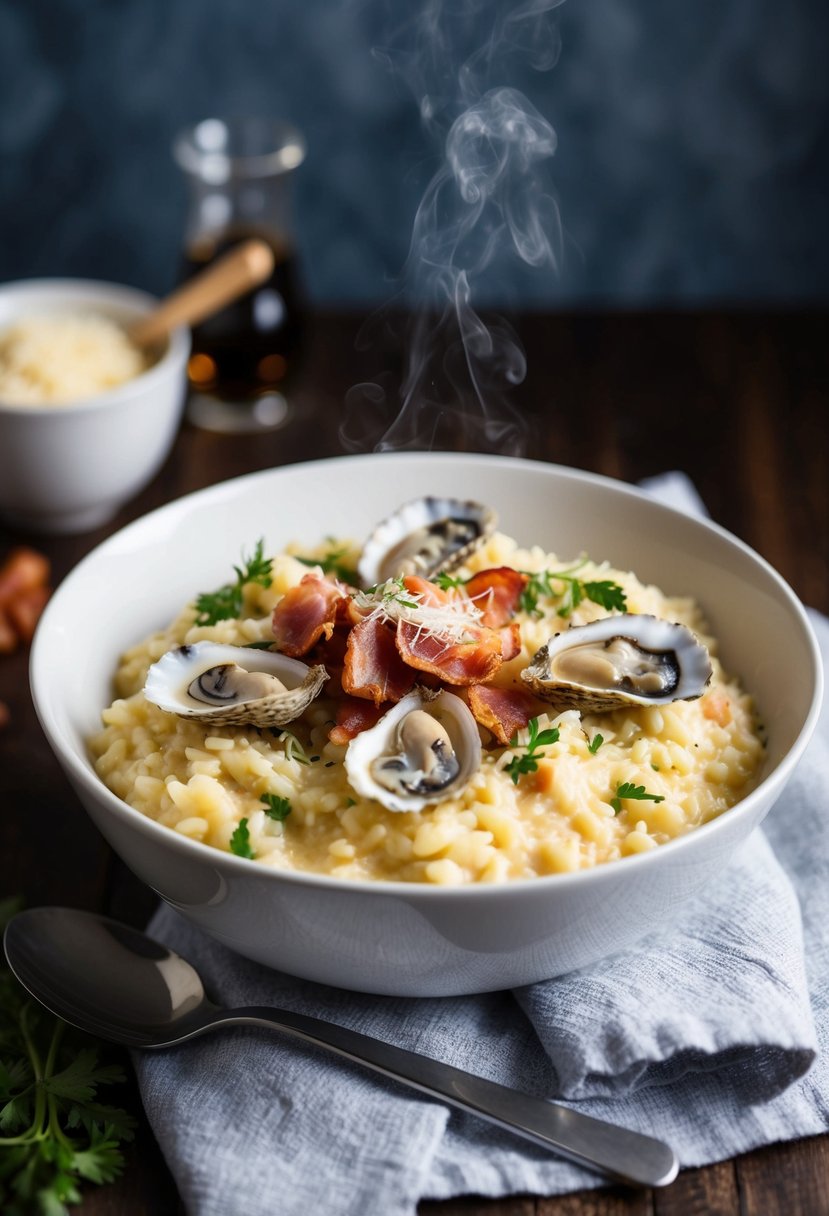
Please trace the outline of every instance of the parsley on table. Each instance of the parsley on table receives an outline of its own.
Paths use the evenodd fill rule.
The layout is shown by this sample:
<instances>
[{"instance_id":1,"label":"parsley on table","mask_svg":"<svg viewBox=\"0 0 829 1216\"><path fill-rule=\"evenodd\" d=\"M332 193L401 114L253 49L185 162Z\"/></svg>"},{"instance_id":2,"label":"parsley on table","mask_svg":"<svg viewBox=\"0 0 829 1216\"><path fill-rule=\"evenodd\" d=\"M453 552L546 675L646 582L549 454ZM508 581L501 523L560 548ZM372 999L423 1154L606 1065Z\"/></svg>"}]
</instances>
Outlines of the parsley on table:
<instances>
[{"instance_id":1,"label":"parsley on table","mask_svg":"<svg viewBox=\"0 0 829 1216\"><path fill-rule=\"evenodd\" d=\"M260 800L265 806L265 812L268 817L278 822L283 822L290 815L292 808L289 799L269 793L261 795Z\"/></svg>"},{"instance_id":2,"label":"parsley on table","mask_svg":"<svg viewBox=\"0 0 829 1216\"><path fill-rule=\"evenodd\" d=\"M603 736L598 732L588 744L588 750L591 754L596 755L604 740Z\"/></svg>"},{"instance_id":3,"label":"parsley on table","mask_svg":"<svg viewBox=\"0 0 829 1216\"><path fill-rule=\"evenodd\" d=\"M627 611L627 602L623 587L611 580L584 581L578 578L576 572L586 564L587 558L583 558L575 565L560 571L543 570L539 572L525 572L528 576L528 581L521 593L519 605L522 610L536 617L541 617L544 613L538 608L539 599L543 597L560 601L556 614L563 618L567 617L586 599L608 610Z\"/></svg>"},{"instance_id":4,"label":"parsley on table","mask_svg":"<svg viewBox=\"0 0 829 1216\"><path fill-rule=\"evenodd\" d=\"M80 1186L85 1182L108 1183L120 1174L124 1164L120 1144L133 1138L134 1119L122 1109L98 1102L98 1089L125 1080L121 1066L101 1063L100 1052L107 1049L98 1041L71 1028L31 1000L3 962L0 966L0 1210L13 1216L36 1212L40 1216L68 1216L67 1205L81 1202ZM20 900L0 901L0 932L20 906Z\"/></svg>"},{"instance_id":5,"label":"parsley on table","mask_svg":"<svg viewBox=\"0 0 829 1216\"><path fill-rule=\"evenodd\" d=\"M524 745L518 744L517 734L510 742L510 747L524 746L526 750L523 756L514 756L504 769L511 777L514 784L518 784L521 775L535 772L538 767L538 748L554 744L559 738L559 731L557 727L539 731L538 718L531 718L528 724L529 736L528 743Z\"/></svg>"},{"instance_id":6,"label":"parsley on table","mask_svg":"<svg viewBox=\"0 0 829 1216\"><path fill-rule=\"evenodd\" d=\"M231 851L237 856L248 859L255 859L255 852L251 846L247 818L243 818L238 825L232 834L229 842Z\"/></svg>"},{"instance_id":7,"label":"parsley on table","mask_svg":"<svg viewBox=\"0 0 829 1216\"><path fill-rule=\"evenodd\" d=\"M255 547L253 555L249 558L242 555L244 566L234 566L237 581L223 585L215 592L198 594L195 605L197 614L195 623L200 626L213 625L222 620L235 618L241 615L243 600L243 589L246 584L253 583L266 587L270 586L272 575L272 560L263 557L264 540L260 538Z\"/></svg>"},{"instance_id":8,"label":"parsley on table","mask_svg":"<svg viewBox=\"0 0 829 1216\"><path fill-rule=\"evenodd\" d=\"M617 784L615 795L610 802L615 814L619 814L622 808L621 804L622 800L649 800L655 803L660 803L665 800L664 796L652 794L646 791L644 785L638 786L632 783L625 782Z\"/></svg>"}]
</instances>

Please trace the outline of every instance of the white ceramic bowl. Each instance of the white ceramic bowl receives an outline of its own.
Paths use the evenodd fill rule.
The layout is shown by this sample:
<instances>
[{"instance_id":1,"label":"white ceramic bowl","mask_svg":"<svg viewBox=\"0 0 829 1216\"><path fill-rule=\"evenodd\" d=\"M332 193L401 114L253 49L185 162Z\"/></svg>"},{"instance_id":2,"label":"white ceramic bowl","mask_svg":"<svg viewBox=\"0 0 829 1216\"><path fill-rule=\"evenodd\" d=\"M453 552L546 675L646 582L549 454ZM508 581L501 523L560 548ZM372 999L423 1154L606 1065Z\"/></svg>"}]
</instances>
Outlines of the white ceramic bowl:
<instances>
[{"instance_id":1,"label":"white ceramic bowl","mask_svg":"<svg viewBox=\"0 0 829 1216\"><path fill-rule=\"evenodd\" d=\"M151 480L170 451L180 420L186 386L186 365L190 347L189 331L175 330L161 358L139 376L117 387L68 404L24 406L0 402L0 513L13 524L38 531L77 532L100 526ZM81 279L21 281L0 286L0 331L22 316L45 312L96 312L124 324L147 313L156 301L144 292L118 285Z\"/></svg>"},{"instance_id":2,"label":"white ceramic bowl","mask_svg":"<svg viewBox=\"0 0 829 1216\"><path fill-rule=\"evenodd\" d=\"M471 455L397 454L312 462L244 477L183 498L130 525L93 551L58 588L41 621L32 655L32 685L37 711L52 746L89 813L111 845L138 875L183 914L239 953L310 979L372 992L413 995L444 995L504 988L563 973L613 953L681 911L681 904L717 873L779 795L810 735L819 707L821 674L816 644L802 608L788 587L762 559L721 529L663 507L620 483L544 464ZM273 871L182 837L133 810L106 789L93 771L83 741L99 727L118 653L171 620L195 592L223 582L239 555L264 533L268 552L293 539L310 544L331 533L361 538L392 508L423 493L446 493L483 500L498 510L503 529L525 543L538 542L564 558L585 550L673 593L698 596L720 641L724 662L756 695L770 739L763 784L719 819L653 851L576 874L454 889L388 882L358 883L321 876Z\"/></svg>"}]
</instances>

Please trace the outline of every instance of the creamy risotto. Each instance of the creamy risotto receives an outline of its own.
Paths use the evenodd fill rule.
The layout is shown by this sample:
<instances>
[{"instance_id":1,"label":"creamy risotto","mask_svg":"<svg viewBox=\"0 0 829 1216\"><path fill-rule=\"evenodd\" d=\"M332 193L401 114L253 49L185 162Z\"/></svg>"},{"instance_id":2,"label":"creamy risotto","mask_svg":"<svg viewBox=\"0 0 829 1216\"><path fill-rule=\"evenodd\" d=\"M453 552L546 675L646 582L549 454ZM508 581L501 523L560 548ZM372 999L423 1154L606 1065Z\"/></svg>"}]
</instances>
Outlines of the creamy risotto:
<instances>
[{"instance_id":1,"label":"creamy risotto","mask_svg":"<svg viewBox=\"0 0 829 1216\"><path fill-rule=\"evenodd\" d=\"M41 405L67 404L119 385L139 375L146 367L145 357L115 322L97 314L55 314L25 316L0 332L0 401L8 404L36 406Z\"/></svg>"},{"instance_id":2,"label":"creamy risotto","mask_svg":"<svg viewBox=\"0 0 829 1216\"><path fill-rule=\"evenodd\" d=\"M149 702L142 691L148 668L174 647L208 641L241 646L274 644L273 610L310 575L329 583L355 565L359 550L327 543L309 554L305 548L276 556L256 582L240 580L233 617L199 625L195 601L169 626L123 655L115 675L116 700L103 714L104 729L89 742L98 773L111 790L139 811L180 834L278 869L312 871L349 879L458 884L491 882L576 871L656 848L722 814L752 787L764 749L749 696L723 670L699 607L689 599L670 598L628 573L586 560L568 564L536 547L527 551L497 531L442 584L446 596L463 596L464 582L476 573L508 567L525 573L522 595L510 613L508 657L484 682L487 688L529 696L520 674L555 633L611 615L606 595L587 595L584 588L617 587L627 613L646 614L688 626L709 649L714 674L699 698L630 706L599 713L533 700L521 727L498 742L499 724L478 727L483 747L480 765L460 792L417 810L391 810L350 784L344 765L349 734L358 732L346 709L356 698L343 696L341 678L349 599L342 600L330 630L303 660L324 663L330 678L319 696L289 726L217 726L180 717ZM384 594L412 602L412 590L389 584ZM469 685L444 686L468 701L475 698ZM370 720L389 707L362 701ZM435 685L435 675L416 673Z\"/></svg>"}]
</instances>

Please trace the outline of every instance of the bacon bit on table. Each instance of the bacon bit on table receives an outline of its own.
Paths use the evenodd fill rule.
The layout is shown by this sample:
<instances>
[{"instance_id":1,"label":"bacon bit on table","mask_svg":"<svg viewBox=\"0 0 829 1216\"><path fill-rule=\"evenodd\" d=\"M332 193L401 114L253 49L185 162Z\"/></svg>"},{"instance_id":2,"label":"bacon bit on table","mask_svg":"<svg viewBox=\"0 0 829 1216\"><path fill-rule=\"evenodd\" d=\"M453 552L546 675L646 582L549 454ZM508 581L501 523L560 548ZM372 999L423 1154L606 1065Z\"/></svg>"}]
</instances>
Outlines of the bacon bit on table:
<instances>
[{"instance_id":1,"label":"bacon bit on table","mask_svg":"<svg viewBox=\"0 0 829 1216\"><path fill-rule=\"evenodd\" d=\"M491 628L498 629L510 622L519 605L521 594L528 581L528 575L509 567L487 568L472 577L463 589L465 594L482 613L481 624Z\"/></svg>"},{"instance_id":2,"label":"bacon bit on table","mask_svg":"<svg viewBox=\"0 0 829 1216\"><path fill-rule=\"evenodd\" d=\"M348 636L342 680L342 687L345 692L359 698L372 699L377 706L386 701L397 702L411 690L415 682L415 671L403 661L396 647L394 629L379 617L369 617L353 627Z\"/></svg>"},{"instance_id":3,"label":"bacon bit on table","mask_svg":"<svg viewBox=\"0 0 829 1216\"><path fill-rule=\"evenodd\" d=\"M528 692L522 689L509 689L476 684L468 688L468 703L475 719L490 731L500 743L507 745L519 729L525 729L532 717L536 716L538 712L536 699Z\"/></svg>"},{"instance_id":4,"label":"bacon bit on table","mask_svg":"<svg viewBox=\"0 0 829 1216\"><path fill-rule=\"evenodd\" d=\"M0 567L0 653L11 653L21 643L28 644L31 640L35 627L51 591L49 584L50 566L47 558L35 550L25 547L19 547L11 552Z\"/></svg>"},{"instance_id":5,"label":"bacon bit on table","mask_svg":"<svg viewBox=\"0 0 829 1216\"><path fill-rule=\"evenodd\" d=\"M275 607L272 620L272 628L277 645L282 652L291 657L302 657L324 635L326 639L330 638L336 621L339 601L345 598L346 594L341 584L313 573L306 574L299 584L288 591Z\"/></svg>"}]
</instances>

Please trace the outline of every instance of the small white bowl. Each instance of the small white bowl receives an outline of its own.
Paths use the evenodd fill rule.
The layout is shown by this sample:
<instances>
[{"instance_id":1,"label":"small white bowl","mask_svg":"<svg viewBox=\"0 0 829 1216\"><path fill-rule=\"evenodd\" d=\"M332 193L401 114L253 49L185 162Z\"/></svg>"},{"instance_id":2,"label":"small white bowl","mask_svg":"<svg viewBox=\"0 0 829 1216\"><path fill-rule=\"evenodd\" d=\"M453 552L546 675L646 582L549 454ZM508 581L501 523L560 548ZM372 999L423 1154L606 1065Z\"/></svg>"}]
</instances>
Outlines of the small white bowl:
<instances>
[{"instance_id":1,"label":"small white bowl","mask_svg":"<svg viewBox=\"0 0 829 1216\"><path fill-rule=\"evenodd\" d=\"M0 514L13 525L41 532L77 532L95 528L110 519L122 505L149 483L170 451L180 421L186 386L186 366L190 348L189 331L175 330L161 358L140 375L118 387L63 405L14 405L0 401ZM124 324L147 313L156 302L149 294L121 285L74 279L52 279L17 282L0 286L0 331L21 317L39 313L95 312Z\"/></svg>"},{"instance_id":2,"label":"small white bowl","mask_svg":"<svg viewBox=\"0 0 829 1216\"><path fill-rule=\"evenodd\" d=\"M253 959L312 980L378 993L431 996L507 988L569 971L615 952L674 917L685 901L718 872L779 796L815 725L821 697L821 669L816 642L803 609L783 580L749 548L714 525L687 517L618 482L536 462L457 454L396 454L311 462L240 478L185 497L128 526L96 549L64 580L47 607L35 638L31 672L35 705L50 744L95 823L127 864L168 902L222 942ZM717 819L652 851L572 874L448 889L422 884L346 881L326 876L273 870L183 837L129 807L105 787L93 770L84 741L100 728L100 712L112 699L112 677L119 654L171 620L198 591L221 584L241 554L263 536L269 553L292 539L308 545L331 533L360 539L398 504L428 492L477 499L497 509L503 529L527 546L536 542L565 559L584 550L675 595L696 595L706 612L725 664L755 696L770 740L762 782L748 796Z\"/></svg>"}]
</instances>

